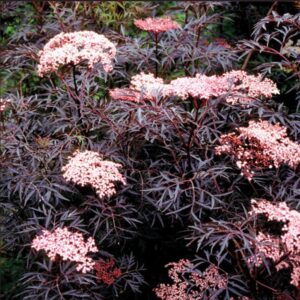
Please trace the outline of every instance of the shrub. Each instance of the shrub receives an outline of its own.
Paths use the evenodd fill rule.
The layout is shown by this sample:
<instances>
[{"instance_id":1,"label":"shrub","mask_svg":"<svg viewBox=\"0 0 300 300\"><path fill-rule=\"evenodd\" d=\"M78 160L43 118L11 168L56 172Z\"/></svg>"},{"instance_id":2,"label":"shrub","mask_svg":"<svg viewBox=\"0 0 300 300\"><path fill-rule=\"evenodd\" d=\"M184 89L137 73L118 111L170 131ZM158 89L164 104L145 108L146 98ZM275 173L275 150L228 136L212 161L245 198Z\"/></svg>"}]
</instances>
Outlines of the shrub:
<instances>
[{"instance_id":1,"label":"shrub","mask_svg":"<svg viewBox=\"0 0 300 300\"><path fill-rule=\"evenodd\" d=\"M105 3L33 2L29 3L7 3L3 7L8 16L18 17L25 27L6 31L5 42L9 42L0 58L5 67L3 74L10 83L1 91L0 110L1 142L0 179L1 251L7 264L16 260L20 266L15 290L5 287L0 296L24 299L142 299L146 297L155 299L296 299L299 295L299 227L299 133L300 123L297 105L286 105L283 85L273 73L266 79L265 74L275 66L292 67L297 58L294 48L298 16L270 13L256 25L253 41L246 36L237 46L225 39L224 25L233 5L218 3L142 4L136 11L130 2ZM262 73L241 70L239 56L255 52L279 55L282 62L271 61L260 65ZM294 88L298 92L297 70L293 67ZM274 33L260 35L262 30L270 30ZM13 26L7 18L5 26Z\"/></svg>"}]
</instances>

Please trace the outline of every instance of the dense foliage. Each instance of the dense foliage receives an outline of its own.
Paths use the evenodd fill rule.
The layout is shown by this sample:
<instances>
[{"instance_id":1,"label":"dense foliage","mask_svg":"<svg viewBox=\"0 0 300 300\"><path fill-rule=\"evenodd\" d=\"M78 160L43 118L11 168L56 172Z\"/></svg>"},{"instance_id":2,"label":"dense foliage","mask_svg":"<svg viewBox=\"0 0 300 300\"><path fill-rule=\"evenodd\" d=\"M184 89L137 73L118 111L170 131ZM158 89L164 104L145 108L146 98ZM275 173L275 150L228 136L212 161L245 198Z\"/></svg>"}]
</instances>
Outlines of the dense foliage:
<instances>
[{"instance_id":1,"label":"dense foliage","mask_svg":"<svg viewBox=\"0 0 300 300\"><path fill-rule=\"evenodd\" d=\"M300 299L300 186L299 43L300 14L297 7L281 3L248 3L175 1L171 2L98 1L1 1L1 26L0 150L0 298L7 299L229 299Z\"/></svg>"}]
</instances>

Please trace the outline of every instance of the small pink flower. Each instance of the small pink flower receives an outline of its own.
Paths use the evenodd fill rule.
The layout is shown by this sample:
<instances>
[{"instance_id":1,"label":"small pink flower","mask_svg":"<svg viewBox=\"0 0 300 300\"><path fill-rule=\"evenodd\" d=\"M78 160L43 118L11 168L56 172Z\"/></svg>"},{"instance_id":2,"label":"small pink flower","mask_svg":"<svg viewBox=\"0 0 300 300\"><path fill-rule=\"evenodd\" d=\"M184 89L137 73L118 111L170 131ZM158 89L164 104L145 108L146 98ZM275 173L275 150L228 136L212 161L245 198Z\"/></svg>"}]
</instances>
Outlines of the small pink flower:
<instances>
[{"instance_id":1,"label":"small pink flower","mask_svg":"<svg viewBox=\"0 0 300 300\"><path fill-rule=\"evenodd\" d=\"M153 73L145 74L144 72L140 72L142 73L136 75L131 78L131 83L130 88L136 91L140 92L140 94L144 97L142 98L150 99L154 97L158 92L163 93L166 85L164 84L163 79L158 77L156 78Z\"/></svg>"},{"instance_id":2,"label":"small pink flower","mask_svg":"<svg viewBox=\"0 0 300 300\"><path fill-rule=\"evenodd\" d=\"M277 262L284 253L282 251L279 244L279 239L271 236L272 235L265 234L261 232L259 232L259 233L256 237L256 254L248 259L249 264L250 263L254 263L255 266L260 266L263 262L263 257L271 259L275 262Z\"/></svg>"},{"instance_id":3,"label":"small pink flower","mask_svg":"<svg viewBox=\"0 0 300 300\"><path fill-rule=\"evenodd\" d=\"M300 163L300 149L299 145L288 138L285 127L282 127L278 124L273 125L266 121L262 121L258 122L254 121L250 121L248 127L241 127L237 129L239 133L231 133L220 136L220 145L215 148L217 154L228 154L235 158L237 166L241 169L242 174L250 180L251 180L255 169L257 170L275 167L276 168L283 164L286 164L292 168L296 168Z\"/></svg>"},{"instance_id":4,"label":"small pink flower","mask_svg":"<svg viewBox=\"0 0 300 300\"><path fill-rule=\"evenodd\" d=\"M113 70L112 61L116 54L116 49L113 43L112 43L104 36L91 31L77 31L79 32L65 33L63 32L50 39L39 54L40 60L38 67L38 75L43 76L47 73L49 73L57 71L59 67L70 64L76 65L82 63L86 63L91 70L98 62L102 66L105 72L109 72Z\"/></svg>"},{"instance_id":5,"label":"small pink flower","mask_svg":"<svg viewBox=\"0 0 300 300\"><path fill-rule=\"evenodd\" d=\"M225 93L224 89L227 87L219 84L216 76L209 76L197 74L196 77L182 77L171 81L169 85L166 86L164 91L165 95L170 96L175 96L184 100L190 97L194 98L198 98L201 100L207 100L214 97L218 97L221 94Z\"/></svg>"},{"instance_id":6,"label":"small pink flower","mask_svg":"<svg viewBox=\"0 0 300 300\"><path fill-rule=\"evenodd\" d=\"M132 89L128 88L116 88L112 90L111 89L109 93L111 98L114 100L126 101L133 102L140 102L140 96L141 96L140 92L138 92Z\"/></svg>"},{"instance_id":7,"label":"small pink flower","mask_svg":"<svg viewBox=\"0 0 300 300\"><path fill-rule=\"evenodd\" d=\"M250 75L243 71L229 71L220 76L209 76L198 74L194 77L184 77L178 78L170 82L170 84L165 86L164 94L170 96L176 96L183 99L187 99L189 97L198 98L204 100L215 98L228 94L225 101L232 104L237 104L239 103L246 104L252 101L256 98L271 98L273 94L278 94L279 92L274 82L269 79L262 79L261 75L256 76L254 75Z\"/></svg>"},{"instance_id":8,"label":"small pink flower","mask_svg":"<svg viewBox=\"0 0 300 300\"><path fill-rule=\"evenodd\" d=\"M224 96L227 103L236 104L248 104L259 98L267 99L272 97L273 94L278 94L279 92L274 82L269 79L263 79L261 75L250 75L243 71L229 71L220 76L209 76L198 74L194 77L181 77L171 81L169 84L164 83L163 79L158 77L156 78L152 73L146 74L143 72L132 77L130 87L130 93L139 92L143 98L150 100L158 95L164 97L164 98L174 96L185 100L190 97L202 100L207 100ZM114 98L119 96L119 100L127 100L127 94L129 90L123 89L116 89L111 92ZM134 97L129 96L128 101L132 101L137 98L135 93ZM120 94L124 93L124 97Z\"/></svg>"},{"instance_id":9,"label":"small pink flower","mask_svg":"<svg viewBox=\"0 0 300 300\"><path fill-rule=\"evenodd\" d=\"M68 228L64 227L62 228L58 228L51 232L47 230L43 230L41 235L35 237L32 242L31 247L37 251L44 250L49 258L53 261L57 260L57 255L61 257L63 261L69 260L75 262L77 265L76 270L80 272L85 273L93 270L95 263L93 259L86 255L90 252L98 252L98 249L93 238L89 237L89 238L86 242L81 232L71 232Z\"/></svg>"},{"instance_id":10,"label":"small pink flower","mask_svg":"<svg viewBox=\"0 0 300 300\"><path fill-rule=\"evenodd\" d=\"M11 101L10 99L6 99L0 98L0 112L2 112L6 109L8 105Z\"/></svg>"},{"instance_id":11,"label":"small pink flower","mask_svg":"<svg viewBox=\"0 0 300 300\"><path fill-rule=\"evenodd\" d=\"M99 153L91 151L85 151L83 152L76 152L69 160L66 166L62 167L63 175L66 181L71 182L80 186L89 186L95 189L97 194L100 199L106 197L110 197L116 194L115 182L120 182L125 185L126 181L125 177L118 171L122 166L119 164L109 161L105 161Z\"/></svg>"},{"instance_id":12,"label":"small pink flower","mask_svg":"<svg viewBox=\"0 0 300 300\"><path fill-rule=\"evenodd\" d=\"M270 234L265 234L260 232L256 238L256 246L258 251L258 257L250 257L248 262L254 262L257 266L262 263L261 253L267 258L272 259L276 264L285 254L289 254L286 260L276 265L277 270L289 267L288 261L292 266L291 283L297 287L300 287L300 242L299 244L300 236L300 214L297 210L292 210L283 202L273 204L265 200L257 201L252 199L252 210L250 211L250 215L261 214L266 216L269 221L275 221L283 223L282 234L280 237L271 236Z\"/></svg>"},{"instance_id":13,"label":"small pink flower","mask_svg":"<svg viewBox=\"0 0 300 300\"><path fill-rule=\"evenodd\" d=\"M216 290L224 288L227 286L228 280L227 276L219 273L219 271L217 267L213 265L209 266L204 272L200 273L195 271L190 271L194 266L188 259L182 259L178 262L173 262L166 265L166 267L170 267L168 274L170 278L173 282L172 284L160 284L154 291L157 297L163 300L180 300L184 299L187 300L202 299L204 292L208 289L212 290ZM193 289L189 288L193 285Z\"/></svg>"},{"instance_id":14,"label":"small pink flower","mask_svg":"<svg viewBox=\"0 0 300 300\"><path fill-rule=\"evenodd\" d=\"M145 19L139 19L134 21L134 25L142 30L148 31L156 34L167 31L180 28L179 24L168 17L160 18L153 18L149 17Z\"/></svg>"},{"instance_id":15,"label":"small pink flower","mask_svg":"<svg viewBox=\"0 0 300 300\"><path fill-rule=\"evenodd\" d=\"M222 81L219 84L223 82L232 96L227 98L226 101L229 103L236 104L237 102L246 103L253 100L253 98L271 98L275 94L279 94L279 90L277 89L276 85L272 80L267 78L263 79L262 74L256 75L248 75L245 71L239 70L234 70L229 72L225 73L221 76Z\"/></svg>"}]
</instances>

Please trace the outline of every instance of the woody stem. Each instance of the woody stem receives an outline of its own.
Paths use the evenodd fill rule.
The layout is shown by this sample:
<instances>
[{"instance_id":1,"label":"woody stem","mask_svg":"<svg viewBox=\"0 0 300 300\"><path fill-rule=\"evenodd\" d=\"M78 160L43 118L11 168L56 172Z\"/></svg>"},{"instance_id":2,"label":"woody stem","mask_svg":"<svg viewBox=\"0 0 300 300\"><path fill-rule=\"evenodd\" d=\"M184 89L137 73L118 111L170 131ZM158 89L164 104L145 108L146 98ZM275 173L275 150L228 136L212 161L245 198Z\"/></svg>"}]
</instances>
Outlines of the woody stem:
<instances>
[{"instance_id":1,"label":"woody stem","mask_svg":"<svg viewBox=\"0 0 300 300\"><path fill-rule=\"evenodd\" d=\"M79 95L78 88L76 80L76 68L74 64L72 64L72 68L73 80L75 92L77 96Z\"/></svg>"},{"instance_id":2,"label":"woody stem","mask_svg":"<svg viewBox=\"0 0 300 300\"><path fill-rule=\"evenodd\" d=\"M155 38L155 54L156 58L155 67L155 77L159 76L158 75L158 34L156 33L154 34Z\"/></svg>"}]
</instances>

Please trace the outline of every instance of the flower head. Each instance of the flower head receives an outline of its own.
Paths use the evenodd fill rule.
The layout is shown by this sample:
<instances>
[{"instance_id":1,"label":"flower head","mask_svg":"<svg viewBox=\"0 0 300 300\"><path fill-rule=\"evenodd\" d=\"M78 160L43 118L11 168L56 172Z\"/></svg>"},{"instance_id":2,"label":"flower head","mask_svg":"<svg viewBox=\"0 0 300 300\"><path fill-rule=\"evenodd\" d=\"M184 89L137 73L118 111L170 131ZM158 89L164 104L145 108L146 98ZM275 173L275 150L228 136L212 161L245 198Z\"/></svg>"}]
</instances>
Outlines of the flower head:
<instances>
[{"instance_id":1,"label":"flower head","mask_svg":"<svg viewBox=\"0 0 300 300\"><path fill-rule=\"evenodd\" d=\"M163 92L165 88L166 85L164 84L163 79L158 77L156 79L155 77L152 73L146 74L144 72L140 72L142 73L136 75L131 78L131 89L132 89L141 93L142 93L143 97L147 99L151 99L154 96L159 92Z\"/></svg>"},{"instance_id":2,"label":"flower head","mask_svg":"<svg viewBox=\"0 0 300 300\"><path fill-rule=\"evenodd\" d=\"M275 262L279 261L279 260L284 253L281 248L280 246L279 239L268 234L263 233L259 232L255 239L256 241L256 251L255 255L249 257L248 262L253 264L258 267L258 266L262 265L264 261L263 258L265 258L272 259L274 263ZM280 267L280 268L284 267L284 263ZM278 270L278 266L277 264L277 268Z\"/></svg>"},{"instance_id":3,"label":"flower head","mask_svg":"<svg viewBox=\"0 0 300 300\"><path fill-rule=\"evenodd\" d=\"M8 104L10 101L11 100L7 99L0 98L0 112L2 112L6 109Z\"/></svg>"},{"instance_id":4,"label":"flower head","mask_svg":"<svg viewBox=\"0 0 300 300\"><path fill-rule=\"evenodd\" d=\"M260 232L256 238L257 243L256 246L259 254L258 259L255 257L250 257L249 261L259 265L262 263L261 254L268 258L272 259L275 263L279 262L284 255L288 253L288 261L292 266L291 283L297 287L300 287L300 246L299 242L300 238L300 213L295 210L291 210L283 201L277 204L273 204L265 200L257 201L252 199L252 208L249 215L261 214L267 217L268 221L278 222L283 224L282 231L282 235L279 237L274 236ZM287 261L283 261L276 265L277 270L288 267Z\"/></svg>"},{"instance_id":5,"label":"flower head","mask_svg":"<svg viewBox=\"0 0 300 300\"><path fill-rule=\"evenodd\" d=\"M195 77L182 77L171 81L169 85L166 86L165 91L165 95L171 96L175 96L184 100L190 97L194 98L198 98L202 100L207 100L213 97L216 97L224 93L224 85L220 85L217 79L217 76L209 76L197 74Z\"/></svg>"},{"instance_id":6,"label":"flower head","mask_svg":"<svg viewBox=\"0 0 300 300\"><path fill-rule=\"evenodd\" d=\"M279 94L279 90L277 88L275 83L271 79L265 78L260 74L258 75L248 75L245 71L239 70L233 70L222 75L220 84L224 83L224 84L227 89L232 95L226 99L226 102L234 104L238 102L243 103L253 101L253 98L271 98L275 94Z\"/></svg>"},{"instance_id":7,"label":"flower head","mask_svg":"<svg viewBox=\"0 0 300 300\"><path fill-rule=\"evenodd\" d=\"M279 92L274 82L269 79L263 79L261 75L250 75L243 71L229 71L220 76L209 76L198 74L194 77L182 77L171 81L169 85L166 85L164 93L170 96L176 96L183 99L190 97L206 100L219 97L226 94L226 102L234 104L240 103L244 104L253 101L254 98L271 98L273 94L278 94Z\"/></svg>"},{"instance_id":8,"label":"flower head","mask_svg":"<svg viewBox=\"0 0 300 300\"><path fill-rule=\"evenodd\" d=\"M117 100L133 102L140 102L140 92L138 92L132 89L128 88L116 88L112 90L111 89L109 93L110 97L114 100Z\"/></svg>"},{"instance_id":9,"label":"flower head","mask_svg":"<svg viewBox=\"0 0 300 300\"><path fill-rule=\"evenodd\" d=\"M82 63L87 63L88 67L92 69L96 64L100 63L105 71L108 72L112 71L112 61L116 54L116 49L113 43L112 43L104 36L91 31L77 31L79 32L65 33L61 33L52 38L44 47L42 51L39 52L40 60L38 67L38 72L39 76L43 76L48 73L57 71L59 67L70 64L76 65Z\"/></svg>"},{"instance_id":10,"label":"flower head","mask_svg":"<svg viewBox=\"0 0 300 300\"><path fill-rule=\"evenodd\" d=\"M300 148L298 144L292 141L287 137L286 128L282 127L278 124L273 125L266 121L262 121L258 122L254 121L250 121L248 127L241 127L236 130L240 133L231 133L220 136L220 146L216 147L216 153L220 154L224 153L232 156L236 159L236 163L244 176L251 180L253 176L253 169L278 168L281 164L286 164L295 169L300 162Z\"/></svg>"},{"instance_id":11,"label":"flower head","mask_svg":"<svg viewBox=\"0 0 300 300\"><path fill-rule=\"evenodd\" d=\"M134 25L142 30L143 30L157 34L163 32L165 32L171 30L180 28L179 24L168 17L160 18L153 18L149 17L145 19L139 19L134 21Z\"/></svg>"},{"instance_id":12,"label":"flower head","mask_svg":"<svg viewBox=\"0 0 300 300\"><path fill-rule=\"evenodd\" d=\"M213 265L209 266L201 275L199 272L192 270L194 266L192 262L186 259L182 259L178 262L173 262L166 265L166 267L170 267L168 273L173 282L172 284L160 284L158 288L154 289L156 296L163 300L180 300L184 299L188 300L197 299L202 299L205 293L209 288L211 292L227 287L228 279L226 275L220 274L218 268Z\"/></svg>"},{"instance_id":13,"label":"flower head","mask_svg":"<svg viewBox=\"0 0 300 300\"><path fill-rule=\"evenodd\" d=\"M83 187L85 186L89 186L95 189L97 194L100 199L104 197L108 197L112 196L116 193L116 189L114 183L119 182L126 184L126 180L124 176L118 171L122 166L119 164L109 161L103 160L100 154L96 152L90 151L85 151L83 152L76 152L73 157L70 158L66 166L62 168L63 173L63 177L68 181Z\"/></svg>"},{"instance_id":14,"label":"flower head","mask_svg":"<svg viewBox=\"0 0 300 300\"><path fill-rule=\"evenodd\" d=\"M90 237L85 241L82 233L78 232L71 232L68 228L64 227L62 228L58 228L51 232L47 230L43 230L41 235L36 236L32 242L31 247L37 251L44 250L49 258L53 261L57 260L57 255L61 257L63 261L69 260L77 263L76 270L85 273L91 271L94 267L95 263L92 258L91 258L86 255L90 252L98 252L98 249L93 238Z\"/></svg>"},{"instance_id":15,"label":"flower head","mask_svg":"<svg viewBox=\"0 0 300 300\"><path fill-rule=\"evenodd\" d=\"M158 95L164 97L169 97L173 96L185 100L190 97L202 100L207 100L224 96L226 102L233 104L248 104L258 98L266 99L271 98L273 94L278 94L279 92L274 82L269 79L263 79L261 75L250 75L243 71L231 71L219 76L214 75L210 76L198 74L194 77L180 77L171 81L169 84L165 83L162 78L156 77L151 73L147 74L143 72L132 77L130 87L131 93L136 92L140 92L144 98L150 100ZM127 99L126 89L117 89L113 91L113 95L117 94L120 100L124 100L133 101L131 96ZM121 97L116 93L121 91L125 93L125 97Z\"/></svg>"},{"instance_id":16,"label":"flower head","mask_svg":"<svg viewBox=\"0 0 300 300\"><path fill-rule=\"evenodd\" d=\"M116 279L121 276L121 269L116 267L115 266L115 262L111 257L108 261L100 260L96 262L94 267L96 272L96 276L98 280L103 282L108 285L109 285L113 284Z\"/></svg>"}]
</instances>

